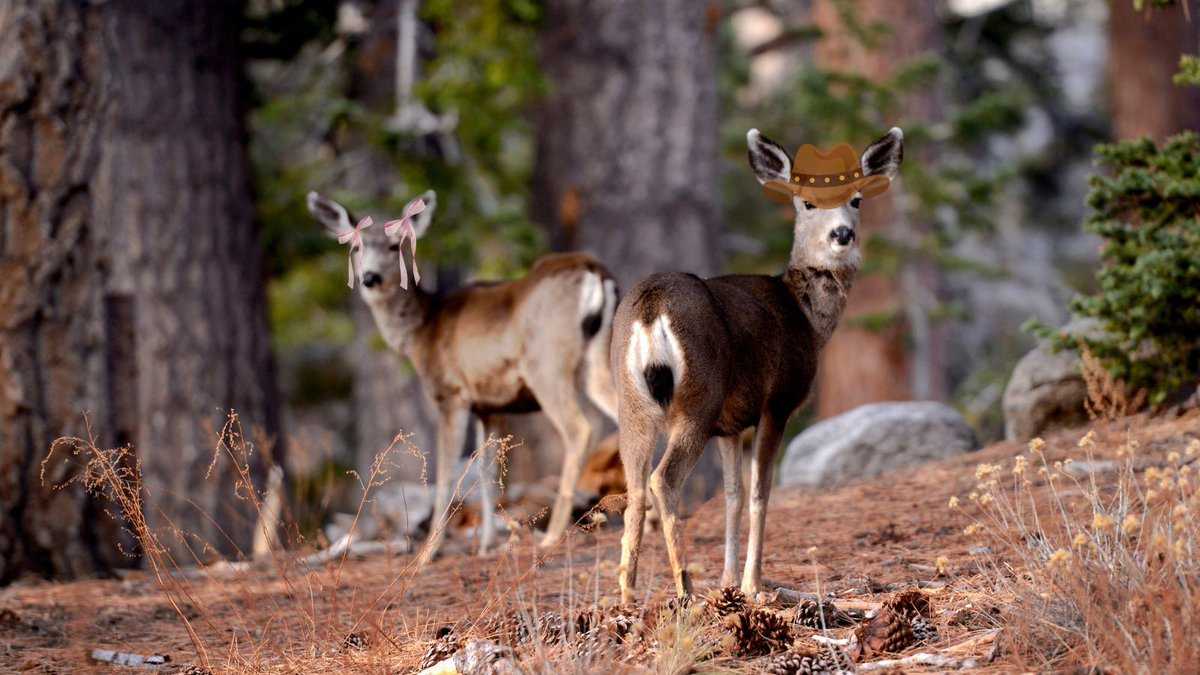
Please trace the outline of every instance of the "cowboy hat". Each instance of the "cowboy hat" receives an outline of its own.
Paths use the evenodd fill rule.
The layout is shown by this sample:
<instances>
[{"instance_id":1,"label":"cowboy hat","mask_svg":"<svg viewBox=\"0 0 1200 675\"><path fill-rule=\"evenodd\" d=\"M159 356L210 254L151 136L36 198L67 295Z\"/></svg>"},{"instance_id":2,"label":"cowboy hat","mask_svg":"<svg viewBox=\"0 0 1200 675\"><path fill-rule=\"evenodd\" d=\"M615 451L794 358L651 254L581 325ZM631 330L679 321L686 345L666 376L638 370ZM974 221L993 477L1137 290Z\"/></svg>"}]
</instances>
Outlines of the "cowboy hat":
<instances>
[{"instance_id":1,"label":"cowboy hat","mask_svg":"<svg viewBox=\"0 0 1200 675\"><path fill-rule=\"evenodd\" d=\"M839 207L850 201L858 191L863 198L875 197L885 191L890 184L890 179L883 175L863 175L858 156L849 144L841 143L826 154L810 144L803 145L796 153L792 168L792 179L790 183L782 180L770 180L763 184L764 195L775 202L790 204L795 196L819 208L830 209Z\"/></svg>"}]
</instances>

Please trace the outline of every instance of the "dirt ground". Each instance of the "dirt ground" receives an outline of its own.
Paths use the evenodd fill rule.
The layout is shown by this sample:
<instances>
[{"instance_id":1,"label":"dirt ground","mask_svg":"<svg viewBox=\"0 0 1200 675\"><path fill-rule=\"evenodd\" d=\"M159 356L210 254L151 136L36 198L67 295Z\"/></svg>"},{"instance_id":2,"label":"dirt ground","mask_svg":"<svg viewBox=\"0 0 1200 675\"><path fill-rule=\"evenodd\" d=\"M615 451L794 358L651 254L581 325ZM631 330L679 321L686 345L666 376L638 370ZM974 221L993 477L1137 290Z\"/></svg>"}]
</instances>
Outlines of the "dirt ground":
<instances>
[{"instance_id":1,"label":"dirt ground","mask_svg":"<svg viewBox=\"0 0 1200 675\"><path fill-rule=\"evenodd\" d=\"M93 648L170 656L166 671L179 671L184 663L207 663L213 672L412 672L439 625L473 626L498 609L535 605L540 610L616 604L620 525L616 518L590 532L578 532L551 553L535 550L533 533L517 529L502 550L487 556L447 555L420 572L409 567L407 555L377 555L305 570L283 562L260 569L236 570L211 569L193 579L168 582L175 607L151 572L135 571L122 578L59 583L28 579L0 591L0 672L111 672L122 669L90 660ZM764 571L766 584L806 593L831 593L841 601L875 602L901 587L919 585L932 597L940 633L938 647L962 646L963 640L1003 625L1003 619L964 621L963 615L986 616L979 575L988 555L986 538L964 536L963 529L973 521L972 505L954 511L946 507L951 496L963 497L973 489L977 463L1004 462L1025 449L1024 444L1001 443L948 460L818 492L776 488L767 520ZM696 581L702 588L715 586L721 571L724 507L720 497L700 507L687 521L688 550ZM1200 413L1193 411L1180 417L1130 420L1095 426L1100 437L1124 436L1131 425L1147 456L1165 456L1200 436ZM660 534L646 537L639 582L648 602L668 597L672 583ZM1071 455L1082 429L1047 437L1048 458ZM984 670L1005 672L1005 653L980 647L973 656L996 658ZM364 635L369 646L355 651L343 645L347 635ZM193 641L181 616L187 618L197 636ZM833 634L845 638L849 628Z\"/></svg>"}]
</instances>

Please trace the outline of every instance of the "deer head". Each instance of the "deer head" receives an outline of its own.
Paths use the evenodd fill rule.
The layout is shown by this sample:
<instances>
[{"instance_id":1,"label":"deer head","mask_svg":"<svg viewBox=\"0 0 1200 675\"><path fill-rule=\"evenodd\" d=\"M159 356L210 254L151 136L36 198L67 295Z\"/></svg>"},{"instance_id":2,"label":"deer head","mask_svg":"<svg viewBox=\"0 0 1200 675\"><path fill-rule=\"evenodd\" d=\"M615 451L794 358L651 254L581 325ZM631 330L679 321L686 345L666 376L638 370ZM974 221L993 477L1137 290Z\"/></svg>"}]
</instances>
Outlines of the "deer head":
<instances>
[{"instance_id":1,"label":"deer head","mask_svg":"<svg viewBox=\"0 0 1200 675\"><path fill-rule=\"evenodd\" d=\"M373 226L361 230L362 257L361 262L362 295L369 305L405 292L400 285L401 272L399 264L412 264L412 260L402 263L399 232L387 235L382 222L376 222ZM348 210L338 202L311 191L307 197L308 208L327 233L334 238L354 227L354 222ZM437 205L436 194L432 189L419 196L426 206L425 210L413 217L414 232L418 239L427 232Z\"/></svg>"},{"instance_id":2,"label":"deer head","mask_svg":"<svg viewBox=\"0 0 1200 675\"><path fill-rule=\"evenodd\" d=\"M860 218L861 193L856 193L849 201L834 208L820 208L797 195L791 198L796 211L791 267L795 268L807 266L831 270L857 268L861 258L861 248L857 230ZM760 183L776 180L787 183L792 180L793 158L783 147L763 135L755 128L747 133L750 165ZM881 175L893 179L898 172L903 156L903 132L898 128L892 128L887 134L869 146L860 159L860 165L864 176Z\"/></svg>"}]
</instances>

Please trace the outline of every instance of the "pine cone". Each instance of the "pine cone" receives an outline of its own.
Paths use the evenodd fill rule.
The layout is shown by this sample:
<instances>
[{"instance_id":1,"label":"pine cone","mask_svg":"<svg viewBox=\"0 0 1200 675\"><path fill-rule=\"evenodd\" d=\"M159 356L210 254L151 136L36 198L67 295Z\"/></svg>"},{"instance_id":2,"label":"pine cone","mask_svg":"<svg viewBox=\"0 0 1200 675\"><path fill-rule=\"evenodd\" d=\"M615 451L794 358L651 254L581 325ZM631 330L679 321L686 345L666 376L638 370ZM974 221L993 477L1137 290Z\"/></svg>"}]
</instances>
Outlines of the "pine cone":
<instances>
[{"instance_id":1,"label":"pine cone","mask_svg":"<svg viewBox=\"0 0 1200 675\"><path fill-rule=\"evenodd\" d=\"M561 614L553 611L545 611L539 613L537 635L541 642L548 645L556 644L562 641L566 635L566 623Z\"/></svg>"},{"instance_id":2,"label":"pine cone","mask_svg":"<svg viewBox=\"0 0 1200 675\"><path fill-rule=\"evenodd\" d=\"M632 634L636 626L644 620L644 611L632 603L624 603L610 608L604 613L604 617L599 626L601 632L607 635L610 639L621 640Z\"/></svg>"},{"instance_id":3,"label":"pine cone","mask_svg":"<svg viewBox=\"0 0 1200 675\"><path fill-rule=\"evenodd\" d=\"M450 626L443 626L437 632L435 641L427 649L418 666L418 670L424 670L450 658L462 648L463 641Z\"/></svg>"},{"instance_id":4,"label":"pine cone","mask_svg":"<svg viewBox=\"0 0 1200 675\"><path fill-rule=\"evenodd\" d=\"M359 650L367 648L369 645L369 637L364 633L350 633L343 641L343 647L349 649L355 649Z\"/></svg>"},{"instance_id":5,"label":"pine cone","mask_svg":"<svg viewBox=\"0 0 1200 675\"><path fill-rule=\"evenodd\" d=\"M830 628L849 625L853 623L851 617L835 607L831 602L827 601L820 603L810 600L804 600L797 606L795 615L793 619L793 624L816 630L820 630Z\"/></svg>"},{"instance_id":6,"label":"pine cone","mask_svg":"<svg viewBox=\"0 0 1200 675\"><path fill-rule=\"evenodd\" d=\"M909 587L895 594L884 603L884 607L889 609L901 616L909 618L919 616L932 621L933 615L933 608L929 597L916 587Z\"/></svg>"},{"instance_id":7,"label":"pine cone","mask_svg":"<svg viewBox=\"0 0 1200 675\"><path fill-rule=\"evenodd\" d=\"M777 614L760 608L748 608L740 612L727 616L723 621L734 637L734 650L737 654L745 656L754 656L783 650L790 646L791 640L790 629L787 621Z\"/></svg>"},{"instance_id":8,"label":"pine cone","mask_svg":"<svg viewBox=\"0 0 1200 675\"><path fill-rule=\"evenodd\" d=\"M508 610L494 613L479 625L479 631L481 636L489 639L493 639L502 644L514 646L527 640L528 631L520 614L514 610Z\"/></svg>"},{"instance_id":9,"label":"pine cone","mask_svg":"<svg viewBox=\"0 0 1200 675\"><path fill-rule=\"evenodd\" d=\"M205 667L193 664L189 664L183 668L180 672L181 675L213 675L213 671Z\"/></svg>"},{"instance_id":10,"label":"pine cone","mask_svg":"<svg viewBox=\"0 0 1200 675\"><path fill-rule=\"evenodd\" d=\"M761 671L767 675L837 675L843 673L854 673L856 668L846 651L835 645L823 645L817 649L789 650L768 659Z\"/></svg>"},{"instance_id":11,"label":"pine cone","mask_svg":"<svg viewBox=\"0 0 1200 675\"><path fill-rule=\"evenodd\" d=\"M909 623L914 633L914 637L917 644L925 644L936 643L940 637L937 629L935 625L923 616L917 615L909 618Z\"/></svg>"},{"instance_id":12,"label":"pine cone","mask_svg":"<svg viewBox=\"0 0 1200 675\"><path fill-rule=\"evenodd\" d=\"M605 618L605 614L601 609L594 606L590 606L580 610L575 614L573 624L573 630L575 635L586 635L591 633L601 625Z\"/></svg>"},{"instance_id":13,"label":"pine cone","mask_svg":"<svg viewBox=\"0 0 1200 675\"><path fill-rule=\"evenodd\" d=\"M708 597L708 602L722 618L744 611L747 606L747 600L745 595L738 587L725 587L713 591Z\"/></svg>"},{"instance_id":14,"label":"pine cone","mask_svg":"<svg viewBox=\"0 0 1200 675\"><path fill-rule=\"evenodd\" d=\"M898 614L890 608L885 606L869 621L854 630L851 654L856 660L884 653L899 653L916 644L917 639L909 619Z\"/></svg>"}]
</instances>

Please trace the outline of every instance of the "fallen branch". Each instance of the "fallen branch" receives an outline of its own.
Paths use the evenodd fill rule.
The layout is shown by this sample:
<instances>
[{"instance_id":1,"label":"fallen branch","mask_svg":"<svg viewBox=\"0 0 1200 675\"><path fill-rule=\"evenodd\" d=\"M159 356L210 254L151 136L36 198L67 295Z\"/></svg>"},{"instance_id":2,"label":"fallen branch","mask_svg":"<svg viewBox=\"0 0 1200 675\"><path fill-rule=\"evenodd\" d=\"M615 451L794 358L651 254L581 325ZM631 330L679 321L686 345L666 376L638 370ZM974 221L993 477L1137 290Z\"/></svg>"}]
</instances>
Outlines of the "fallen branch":
<instances>
[{"instance_id":1,"label":"fallen branch","mask_svg":"<svg viewBox=\"0 0 1200 675\"><path fill-rule=\"evenodd\" d=\"M983 647L991 646L995 641L1001 629L998 628L989 630L964 640L948 647L942 650L943 654L952 655L962 655L975 653Z\"/></svg>"},{"instance_id":2,"label":"fallen branch","mask_svg":"<svg viewBox=\"0 0 1200 675\"><path fill-rule=\"evenodd\" d=\"M863 672L886 670L898 667L916 665L924 665L947 669L963 669L980 667L980 661L974 658L960 659L922 652L898 659L888 659L859 664L858 671Z\"/></svg>"},{"instance_id":3,"label":"fallen branch","mask_svg":"<svg viewBox=\"0 0 1200 675\"><path fill-rule=\"evenodd\" d=\"M144 655L100 649L93 649L90 655L94 661L120 666L139 668L156 668L170 662L170 657L163 655Z\"/></svg>"}]
</instances>

